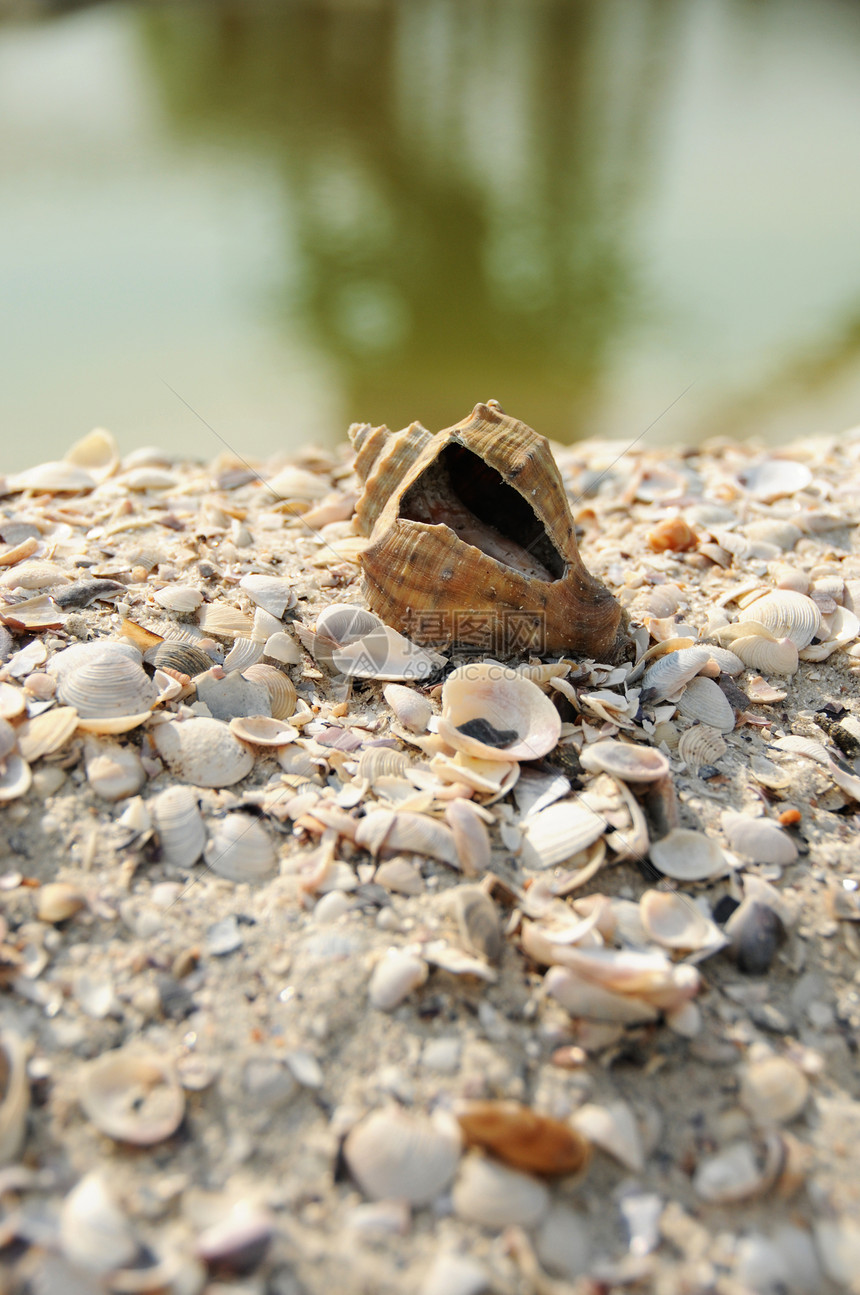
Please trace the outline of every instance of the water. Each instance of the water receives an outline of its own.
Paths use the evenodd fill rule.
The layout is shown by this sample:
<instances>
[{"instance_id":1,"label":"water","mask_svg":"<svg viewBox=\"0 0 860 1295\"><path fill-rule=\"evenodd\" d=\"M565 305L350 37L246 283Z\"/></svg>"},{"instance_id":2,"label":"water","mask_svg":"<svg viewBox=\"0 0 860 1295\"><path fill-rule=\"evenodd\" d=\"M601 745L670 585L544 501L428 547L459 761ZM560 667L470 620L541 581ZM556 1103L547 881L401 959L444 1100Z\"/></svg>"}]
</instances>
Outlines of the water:
<instances>
[{"instance_id":1,"label":"water","mask_svg":"<svg viewBox=\"0 0 860 1295\"><path fill-rule=\"evenodd\" d=\"M310 441L335 443L353 419L446 426L488 397L558 440L603 435L656 440L759 433L777 440L820 430L836 432L860 421L860 155L855 142L860 113L860 9L836 0L639 0L404 0L394 3L184 4L159 7L108 3L37 21L0 22L0 412L4 471L55 455L94 425L111 427L125 450L147 442L208 459L226 443L255 458Z\"/></svg>"}]
</instances>

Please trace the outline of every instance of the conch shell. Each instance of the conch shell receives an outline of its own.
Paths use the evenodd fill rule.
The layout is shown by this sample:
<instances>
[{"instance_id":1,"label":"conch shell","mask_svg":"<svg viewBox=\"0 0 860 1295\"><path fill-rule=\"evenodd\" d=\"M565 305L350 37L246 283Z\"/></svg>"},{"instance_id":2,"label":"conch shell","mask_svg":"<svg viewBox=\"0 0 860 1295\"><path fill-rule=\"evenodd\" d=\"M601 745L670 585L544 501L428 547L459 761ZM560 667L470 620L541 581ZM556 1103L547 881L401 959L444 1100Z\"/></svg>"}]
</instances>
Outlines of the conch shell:
<instances>
[{"instance_id":1,"label":"conch shell","mask_svg":"<svg viewBox=\"0 0 860 1295\"><path fill-rule=\"evenodd\" d=\"M361 557L369 606L387 623L422 644L459 644L504 656L572 651L610 663L633 655L625 617L609 590L586 570L577 549L574 524L562 481L546 439L506 414L495 401L477 405L469 418L434 436L416 422L398 434L364 424L349 429L356 453L355 469L366 485L356 507L357 525L371 540Z\"/></svg>"}]
</instances>

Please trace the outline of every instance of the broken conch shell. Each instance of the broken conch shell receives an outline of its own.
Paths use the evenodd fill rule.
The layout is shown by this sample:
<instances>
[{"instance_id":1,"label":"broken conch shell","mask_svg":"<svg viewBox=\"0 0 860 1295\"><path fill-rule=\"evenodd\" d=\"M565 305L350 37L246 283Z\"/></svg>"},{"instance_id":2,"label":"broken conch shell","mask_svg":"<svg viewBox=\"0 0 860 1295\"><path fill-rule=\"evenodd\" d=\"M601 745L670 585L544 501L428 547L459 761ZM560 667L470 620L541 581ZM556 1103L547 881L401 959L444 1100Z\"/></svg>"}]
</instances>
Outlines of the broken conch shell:
<instances>
[{"instance_id":1,"label":"broken conch shell","mask_svg":"<svg viewBox=\"0 0 860 1295\"><path fill-rule=\"evenodd\" d=\"M357 454L355 466L366 487L356 506L357 525L371 540L361 557L369 606L389 624L422 644L456 644L493 649L501 654L571 651L614 663L633 654L625 615L607 588L587 571L578 552L574 523L559 472L546 440L492 402L477 405L469 417L434 437L417 422L394 436L387 429L355 424L349 431Z\"/></svg>"}]
</instances>

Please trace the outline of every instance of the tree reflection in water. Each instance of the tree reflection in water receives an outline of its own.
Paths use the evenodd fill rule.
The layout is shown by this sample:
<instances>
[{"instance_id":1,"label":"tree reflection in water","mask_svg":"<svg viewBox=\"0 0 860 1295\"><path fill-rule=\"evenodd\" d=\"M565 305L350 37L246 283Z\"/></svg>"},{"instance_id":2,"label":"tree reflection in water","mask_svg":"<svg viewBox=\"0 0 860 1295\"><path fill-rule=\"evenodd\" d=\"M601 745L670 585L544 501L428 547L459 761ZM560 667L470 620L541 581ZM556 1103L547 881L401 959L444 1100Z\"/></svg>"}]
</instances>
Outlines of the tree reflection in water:
<instances>
[{"instance_id":1,"label":"tree reflection in water","mask_svg":"<svg viewBox=\"0 0 860 1295\"><path fill-rule=\"evenodd\" d=\"M599 399L613 348L648 307L630 239L631 215L653 168L652 146L678 7L674 0L649 0L632 10L621 3L579 4L563 0L501 0L463 5L456 0L407 0L353 6L301 4L270 7L231 3L145 9L137 16L172 131L273 162L283 183L283 275L272 287L272 310L294 322L337 366L349 415L400 425L417 416L434 430L462 417L476 399L494 397L550 435L566 439L588 433L589 413Z\"/></svg>"}]
</instances>

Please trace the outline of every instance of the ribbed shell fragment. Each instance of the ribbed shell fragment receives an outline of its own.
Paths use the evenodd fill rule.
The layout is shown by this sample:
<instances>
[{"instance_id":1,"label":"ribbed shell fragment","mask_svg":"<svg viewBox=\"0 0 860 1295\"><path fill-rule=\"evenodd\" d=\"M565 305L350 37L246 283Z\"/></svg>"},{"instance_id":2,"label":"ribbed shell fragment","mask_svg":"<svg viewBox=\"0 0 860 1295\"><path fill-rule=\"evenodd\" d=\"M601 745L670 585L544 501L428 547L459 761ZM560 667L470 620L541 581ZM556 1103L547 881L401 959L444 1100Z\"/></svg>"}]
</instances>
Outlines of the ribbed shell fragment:
<instances>
[{"instance_id":1,"label":"ribbed shell fragment","mask_svg":"<svg viewBox=\"0 0 860 1295\"><path fill-rule=\"evenodd\" d=\"M255 817L243 812L236 812L228 815L216 824L204 850L204 859L208 867L219 876L237 883L263 881L272 876L277 868L277 855L267 831Z\"/></svg>"},{"instance_id":2,"label":"ribbed shell fragment","mask_svg":"<svg viewBox=\"0 0 860 1295\"><path fill-rule=\"evenodd\" d=\"M819 633L821 626L821 614L817 605L811 597L791 590L776 589L742 608L738 618L741 623L751 621L764 625L778 640L788 636L799 650L807 647Z\"/></svg>"}]
</instances>

